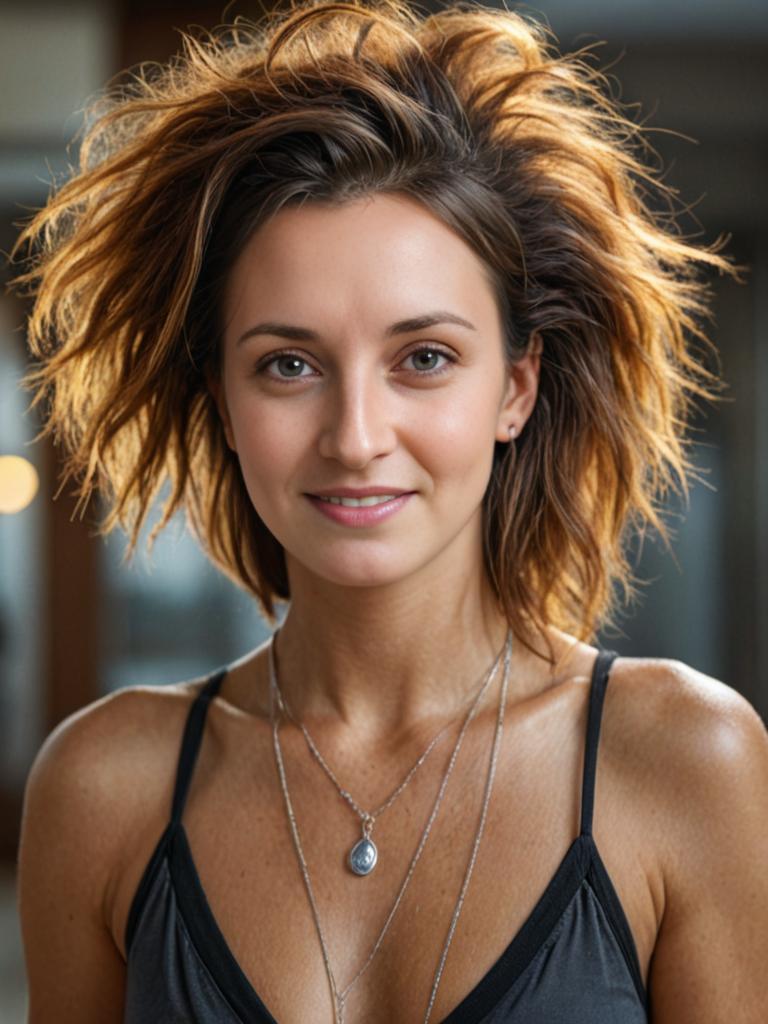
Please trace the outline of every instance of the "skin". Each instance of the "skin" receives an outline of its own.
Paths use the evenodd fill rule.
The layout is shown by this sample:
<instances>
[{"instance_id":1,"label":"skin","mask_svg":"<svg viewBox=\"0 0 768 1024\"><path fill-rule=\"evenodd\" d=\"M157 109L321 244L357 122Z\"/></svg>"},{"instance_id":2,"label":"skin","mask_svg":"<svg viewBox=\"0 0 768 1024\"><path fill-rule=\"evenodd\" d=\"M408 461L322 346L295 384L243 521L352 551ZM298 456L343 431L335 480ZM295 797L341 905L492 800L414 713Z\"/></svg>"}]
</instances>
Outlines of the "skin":
<instances>
[{"instance_id":1,"label":"skin","mask_svg":"<svg viewBox=\"0 0 768 1024\"><path fill-rule=\"evenodd\" d=\"M363 742L395 742L426 714L459 708L466 698L467 680L476 678L501 647L507 626L493 607L482 571L481 501L489 480L494 441L509 443L509 424L522 428L535 403L541 346L537 339L512 373L505 372L500 317L481 263L461 239L415 202L387 196L353 203L341 209L318 206L285 210L253 237L234 268L227 298L227 331L223 385L215 388L230 447L237 451L248 491L256 509L285 549L292 599L278 646L289 702L298 712L330 717ZM321 489L380 485L382 494L394 487L416 491L402 512L371 530L346 529L320 515L304 495ZM385 339L387 325L434 310L449 310L473 324L474 329L448 324ZM296 344L264 334L236 344L248 329L266 320L313 328L323 340ZM285 382L290 368L278 361L254 376L254 369L281 344L307 361ZM417 351L428 342L449 355L437 358ZM466 634L483 638L476 648L466 644Z\"/></svg>"},{"instance_id":2,"label":"skin","mask_svg":"<svg viewBox=\"0 0 768 1024\"><path fill-rule=\"evenodd\" d=\"M337 978L346 985L375 939L423 829L468 700L505 639L506 625L494 609L481 569L480 509L495 441L507 442L510 423L522 430L535 404L540 369L538 339L511 372L504 366L499 319L482 265L461 239L427 211L408 199L381 196L341 207L286 208L252 237L228 281L223 375L210 383L254 506L285 549L293 600L276 646L281 689L327 759L364 808L381 805L444 724L454 724L376 828L385 857L366 883L366 913L360 913L360 884L338 865L339 838L355 839L358 828L289 722L279 732L294 802ZM764 1019L768 941L768 734L753 707L732 688L672 659L618 658L611 671L600 736L593 835L632 929L655 1024L756 1024ZM30 1021L88 1024L121 1018L125 983L125 925L137 885L166 821L184 719L200 683L128 688L96 702L61 724L41 747L27 784L19 865L20 908L30 987ZM332 1018L324 967L286 822L271 745L265 644L234 664L211 707L183 822L216 921L239 964L280 1024ZM502 748L484 837L431 1018L442 1021L493 964L525 920L577 833L588 687L596 649L552 628L555 665L518 644L513 651ZM424 856L431 867L418 873L380 953L349 999L349 1021L419 1023L474 835L499 693L493 684L466 738ZM373 528L352 531L326 519L303 496L314 489L373 482L416 490L399 514ZM476 331L445 324L388 339L387 325L435 309L450 310L474 324ZM320 336L312 342L261 336L236 344L247 329L267 319L310 328ZM253 369L286 347L305 363L271 362L268 372L301 377L283 385ZM456 356L445 374L421 375L442 361L411 355L426 343Z\"/></svg>"}]
</instances>

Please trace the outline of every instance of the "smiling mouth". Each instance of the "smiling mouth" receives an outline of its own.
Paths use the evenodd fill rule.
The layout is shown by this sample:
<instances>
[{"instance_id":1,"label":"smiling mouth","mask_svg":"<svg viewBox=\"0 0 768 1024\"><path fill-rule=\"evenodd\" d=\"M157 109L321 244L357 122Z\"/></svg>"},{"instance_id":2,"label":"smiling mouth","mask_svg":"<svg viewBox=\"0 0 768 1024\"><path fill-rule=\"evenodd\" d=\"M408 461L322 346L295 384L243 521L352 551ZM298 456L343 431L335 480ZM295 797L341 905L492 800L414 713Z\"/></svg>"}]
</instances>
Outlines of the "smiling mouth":
<instances>
[{"instance_id":1,"label":"smiling mouth","mask_svg":"<svg viewBox=\"0 0 768 1024\"><path fill-rule=\"evenodd\" d=\"M373 495L359 498L327 496L316 496L322 501L348 507L369 507L382 504L399 496L394 494L382 494L380 495Z\"/></svg>"},{"instance_id":2,"label":"smiling mouth","mask_svg":"<svg viewBox=\"0 0 768 1024\"><path fill-rule=\"evenodd\" d=\"M372 527L388 519L406 506L415 492L404 491L399 493L370 494L357 497L306 494L307 498L323 516L343 526L352 527Z\"/></svg>"}]
</instances>

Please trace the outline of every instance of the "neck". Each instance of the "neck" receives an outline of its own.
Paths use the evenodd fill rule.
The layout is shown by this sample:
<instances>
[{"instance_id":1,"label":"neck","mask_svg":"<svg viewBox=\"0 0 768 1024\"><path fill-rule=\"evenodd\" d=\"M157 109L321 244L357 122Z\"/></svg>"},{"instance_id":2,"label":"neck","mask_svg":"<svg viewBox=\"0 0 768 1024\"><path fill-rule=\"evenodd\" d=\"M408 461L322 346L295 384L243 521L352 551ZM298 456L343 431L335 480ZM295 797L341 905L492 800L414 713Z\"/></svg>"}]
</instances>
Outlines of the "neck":
<instances>
[{"instance_id":1,"label":"neck","mask_svg":"<svg viewBox=\"0 0 768 1024\"><path fill-rule=\"evenodd\" d=\"M343 729L374 742L387 739L391 742L430 721L451 719L467 707L495 660L501 655L497 673L501 671L508 626L481 572L471 579L441 580L439 587L412 587L407 591L383 593L379 589L326 586L325 581L291 578L291 605L275 640L275 659L280 690L294 718L309 726ZM510 672L509 700L514 700L515 678L521 679L531 654L513 638Z\"/></svg>"}]
</instances>

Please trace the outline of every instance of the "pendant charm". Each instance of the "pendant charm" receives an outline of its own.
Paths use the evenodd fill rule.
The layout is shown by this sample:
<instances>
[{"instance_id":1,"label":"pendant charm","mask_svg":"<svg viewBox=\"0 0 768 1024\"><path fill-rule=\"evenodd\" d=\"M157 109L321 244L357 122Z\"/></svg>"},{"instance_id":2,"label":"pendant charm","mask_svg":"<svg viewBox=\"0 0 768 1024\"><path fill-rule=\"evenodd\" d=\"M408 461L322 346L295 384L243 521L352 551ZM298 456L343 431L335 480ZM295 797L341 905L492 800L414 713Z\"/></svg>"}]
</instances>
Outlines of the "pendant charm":
<instances>
[{"instance_id":1,"label":"pendant charm","mask_svg":"<svg viewBox=\"0 0 768 1024\"><path fill-rule=\"evenodd\" d=\"M348 865L354 873L360 876L368 875L374 868L376 864L378 855L377 848L373 841L369 837L364 837L355 844L350 851L348 857Z\"/></svg>"}]
</instances>

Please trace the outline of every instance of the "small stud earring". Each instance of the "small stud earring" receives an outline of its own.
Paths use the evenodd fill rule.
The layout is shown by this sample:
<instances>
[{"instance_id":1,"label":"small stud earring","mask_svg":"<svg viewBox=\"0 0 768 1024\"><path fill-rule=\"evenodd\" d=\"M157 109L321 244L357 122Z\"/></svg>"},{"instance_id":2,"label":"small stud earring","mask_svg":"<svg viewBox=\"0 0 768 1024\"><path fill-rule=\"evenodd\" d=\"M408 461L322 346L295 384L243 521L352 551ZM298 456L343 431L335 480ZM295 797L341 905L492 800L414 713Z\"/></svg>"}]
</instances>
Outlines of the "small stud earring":
<instances>
[{"instance_id":1,"label":"small stud earring","mask_svg":"<svg viewBox=\"0 0 768 1024\"><path fill-rule=\"evenodd\" d=\"M509 428L510 439L514 439L517 431L517 427L513 424Z\"/></svg>"}]
</instances>

